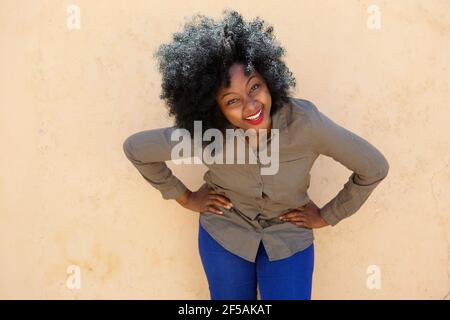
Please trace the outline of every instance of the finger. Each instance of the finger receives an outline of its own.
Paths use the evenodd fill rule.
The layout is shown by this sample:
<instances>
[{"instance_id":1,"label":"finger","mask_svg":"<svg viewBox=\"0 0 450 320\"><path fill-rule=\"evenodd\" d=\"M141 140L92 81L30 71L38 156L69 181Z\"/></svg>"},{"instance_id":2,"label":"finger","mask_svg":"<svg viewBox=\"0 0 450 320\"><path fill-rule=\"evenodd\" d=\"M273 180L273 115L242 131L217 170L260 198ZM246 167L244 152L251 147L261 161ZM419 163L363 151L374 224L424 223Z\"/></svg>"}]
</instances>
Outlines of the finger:
<instances>
[{"instance_id":1,"label":"finger","mask_svg":"<svg viewBox=\"0 0 450 320\"><path fill-rule=\"evenodd\" d=\"M223 215L223 212L217 209L212 206L207 206L205 210L203 211L208 211L216 214Z\"/></svg>"},{"instance_id":2,"label":"finger","mask_svg":"<svg viewBox=\"0 0 450 320\"><path fill-rule=\"evenodd\" d=\"M228 208L233 206L231 202L227 198L220 195L209 195L209 200L215 200L215 202L219 202L219 204L224 206Z\"/></svg>"},{"instance_id":3,"label":"finger","mask_svg":"<svg viewBox=\"0 0 450 320\"><path fill-rule=\"evenodd\" d=\"M211 200L211 201L207 203L207 204L216 206L222 208L230 209L231 207L230 205L226 204L224 204L224 203L217 200Z\"/></svg>"},{"instance_id":4,"label":"finger","mask_svg":"<svg viewBox=\"0 0 450 320\"><path fill-rule=\"evenodd\" d=\"M296 216L296 217L289 218L287 219L283 219L283 221L294 222L307 222L307 221L304 217L300 216Z\"/></svg>"},{"instance_id":5,"label":"finger","mask_svg":"<svg viewBox=\"0 0 450 320\"><path fill-rule=\"evenodd\" d=\"M209 189L209 194L217 195L221 195L222 194L218 192L213 189Z\"/></svg>"},{"instance_id":6,"label":"finger","mask_svg":"<svg viewBox=\"0 0 450 320\"><path fill-rule=\"evenodd\" d=\"M280 218L281 220L286 219L290 219L290 218L298 216L302 214L300 211L294 210L295 211L291 211L280 216Z\"/></svg>"},{"instance_id":7,"label":"finger","mask_svg":"<svg viewBox=\"0 0 450 320\"><path fill-rule=\"evenodd\" d=\"M228 202L219 196L209 196L207 202L207 204L212 205L218 205L223 207L230 208L231 207L230 202Z\"/></svg>"},{"instance_id":8,"label":"finger","mask_svg":"<svg viewBox=\"0 0 450 320\"><path fill-rule=\"evenodd\" d=\"M295 210L295 211L283 214L282 217L308 217L308 210L302 211Z\"/></svg>"},{"instance_id":9,"label":"finger","mask_svg":"<svg viewBox=\"0 0 450 320\"><path fill-rule=\"evenodd\" d=\"M298 212L296 211L291 211L289 212L284 214L280 216L280 219L289 219L296 216L297 214L298 216Z\"/></svg>"}]
</instances>

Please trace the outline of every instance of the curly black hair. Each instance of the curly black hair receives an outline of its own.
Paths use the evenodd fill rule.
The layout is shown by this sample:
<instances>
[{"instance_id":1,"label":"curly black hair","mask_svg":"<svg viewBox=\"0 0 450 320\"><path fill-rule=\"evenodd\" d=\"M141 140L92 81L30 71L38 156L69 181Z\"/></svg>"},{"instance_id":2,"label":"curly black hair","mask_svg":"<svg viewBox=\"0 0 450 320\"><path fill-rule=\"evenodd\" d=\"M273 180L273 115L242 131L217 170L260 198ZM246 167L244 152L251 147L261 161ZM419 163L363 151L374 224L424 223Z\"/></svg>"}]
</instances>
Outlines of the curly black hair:
<instances>
[{"instance_id":1,"label":"curly black hair","mask_svg":"<svg viewBox=\"0 0 450 320\"><path fill-rule=\"evenodd\" d=\"M159 97L166 101L169 111L169 116L175 116L175 127L187 129L193 137L194 129L194 120L202 120L202 135L208 128L216 128L225 133L225 129L232 127L218 106L215 98L221 83L226 87L230 85L229 67L235 63L242 63L245 67L245 75L249 76L254 68L262 75L269 89L272 99L271 115L278 111L288 99L290 88L296 85L295 78L281 59L286 51L276 42L272 25L265 25L265 21L259 17L247 23L237 11L225 9L221 20L215 21L211 18L199 13L194 14L191 20L185 23L183 31L174 33L172 42L160 46L153 55L159 62L158 68L162 75L162 92Z\"/></svg>"}]
</instances>

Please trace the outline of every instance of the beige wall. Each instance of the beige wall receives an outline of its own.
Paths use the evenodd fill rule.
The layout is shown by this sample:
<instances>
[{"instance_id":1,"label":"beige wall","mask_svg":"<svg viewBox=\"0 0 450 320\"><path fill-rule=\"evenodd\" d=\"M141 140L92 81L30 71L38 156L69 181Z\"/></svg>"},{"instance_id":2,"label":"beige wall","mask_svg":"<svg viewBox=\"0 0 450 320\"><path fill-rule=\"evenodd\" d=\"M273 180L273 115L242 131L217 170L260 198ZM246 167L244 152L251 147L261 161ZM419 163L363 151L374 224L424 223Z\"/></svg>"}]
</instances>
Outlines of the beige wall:
<instances>
[{"instance_id":1,"label":"beige wall","mask_svg":"<svg viewBox=\"0 0 450 320\"><path fill-rule=\"evenodd\" d=\"M226 6L240 11L247 19L260 15L274 25L276 35L288 52L286 60L298 81L296 96L310 100L336 121L370 141L384 153L390 164L390 174L358 212L338 225L315 230L316 246L312 299L443 299L449 291L450 189L449 144L450 4L449 0L341 1L251 1L6 1L0 1L0 85L2 154L0 162L0 298L62 299L95 298L180 299L208 299L209 295L197 248L198 214L181 208L174 200L166 201L143 179L123 155L122 142L130 133L173 124L159 99L160 79L151 52L180 28L184 18L198 11L218 18ZM320 157L313 167L310 196L319 205L325 204L342 186L351 172L329 158ZM193 165L188 169L167 163L191 190L200 187L206 166ZM81 8L81 29L68 30L66 8L72 2ZM381 30L369 30L366 25L369 4L377 4L381 11ZM81 289L69 289L66 284L69 265L80 266ZM367 289L368 268L377 265L381 273L381 289Z\"/></svg>"}]
</instances>

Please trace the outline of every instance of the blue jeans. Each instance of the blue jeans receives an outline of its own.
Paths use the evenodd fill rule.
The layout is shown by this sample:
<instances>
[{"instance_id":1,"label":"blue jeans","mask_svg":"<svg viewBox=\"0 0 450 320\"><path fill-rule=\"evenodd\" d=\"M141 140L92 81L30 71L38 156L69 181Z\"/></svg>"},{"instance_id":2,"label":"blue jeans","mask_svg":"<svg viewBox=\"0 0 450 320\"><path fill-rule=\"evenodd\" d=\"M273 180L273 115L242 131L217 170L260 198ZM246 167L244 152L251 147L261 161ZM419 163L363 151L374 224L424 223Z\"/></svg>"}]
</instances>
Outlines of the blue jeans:
<instances>
[{"instance_id":1,"label":"blue jeans","mask_svg":"<svg viewBox=\"0 0 450 320\"><path fill-rule=\"evenodd\" d=\"M312 279L314 263L314 244L303 250L287 258L270 262L261 240L255 262L250 262L232 253L221 246L200 224L199 226L198 243L199 251L203 267L208 281L211 300L225 300L229 299L252 300L257 300L257 284L259 284L260 299L265 300L311 300Z\"/></svg>"}]
</instances>

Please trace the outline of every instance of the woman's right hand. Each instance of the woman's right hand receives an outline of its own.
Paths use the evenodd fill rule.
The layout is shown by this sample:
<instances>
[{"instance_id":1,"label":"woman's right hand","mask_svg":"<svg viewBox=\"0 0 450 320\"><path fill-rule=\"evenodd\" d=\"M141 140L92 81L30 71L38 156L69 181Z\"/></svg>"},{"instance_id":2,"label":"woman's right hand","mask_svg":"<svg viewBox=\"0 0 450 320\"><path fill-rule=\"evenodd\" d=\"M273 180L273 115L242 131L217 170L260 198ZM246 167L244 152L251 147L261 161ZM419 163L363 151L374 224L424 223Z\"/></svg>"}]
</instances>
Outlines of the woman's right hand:
<instances>
[{"instance_id":1,"label":"woman's right hand","mask_svg":"<svg viewBox=\"0 0 450 320\"><path fill-rule=\"evenodd\" d=\"M221 194L217 193L210 189L208 184L204 183L198 190L194 192L189 192L181 196L177 201L179 203L185 208L200 213L206 211L221 215L224 213L214 206L222 207L230 209L233 205L229 199Z\"/></svg>"}]
</instances>

